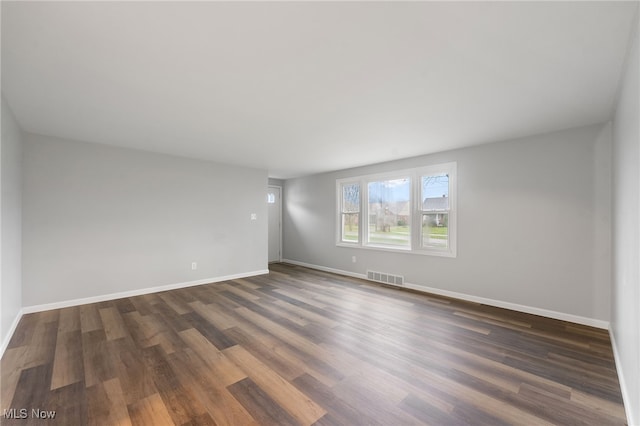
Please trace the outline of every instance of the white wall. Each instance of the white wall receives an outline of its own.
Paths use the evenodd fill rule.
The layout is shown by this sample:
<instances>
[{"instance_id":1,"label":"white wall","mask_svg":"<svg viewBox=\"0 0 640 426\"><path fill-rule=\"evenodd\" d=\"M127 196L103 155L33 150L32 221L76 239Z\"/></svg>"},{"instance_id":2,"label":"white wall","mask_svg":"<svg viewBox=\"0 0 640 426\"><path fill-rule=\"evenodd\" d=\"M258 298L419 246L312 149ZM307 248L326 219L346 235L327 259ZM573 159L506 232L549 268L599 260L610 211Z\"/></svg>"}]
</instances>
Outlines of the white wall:
<instances>
[{"instance_id":1,"label":"white wall","mask_svg":"<svg viewBox=\"0 0 640 426\"><path fill-rule=\"evenodd\" d=\"M610 147L610 126L593 126L559 133L485 145L376 165L290 180L285 184L284 241L284 258L298 262L360 274L368 269L402 275L410 283L510 304L563 314L564 318L606 327L610 318ZM339 247L335 246L335 179L445 162L456 161L458 173L458 258L450 258ZM354 254L357 258L355 265L351 259Z\"/></svg>"},{"instance_id":2,"label":"white wall","mask_svg":"<svg viewBox=\"0 0 640 426\"><path fill-rule=\"evenodd\" d=\"M640 222L640 118L639 100L640 94L639 77L640 73L639 62L640 43L637 29L631 47L625 74L622 81L620 96L616 111L614 122L613 167L614 172L613 185L613 243L614 253L613 276L613 298L611 330L618 359L617 364L630 425L640 425Z\"/></svg>"},{"instance_id":3,"label":"white wall","mask_svg":"<svg viewBox=\"0 0 640 426\"><path fill-rule=\"evenodd\" d=\"M0 211L1 233L1 252L0 319L0 356L8 341L12 327L17 319L22 305L21 270L21 251L22 181L21 175L22 159L22 136L21 131L3 96L1 102L1 125L2 129L0 154L1 158L1 207Z\"/></svg>"},{"instance_id":4,"label":"white wall","mask_svg":"<svg viewBox=\"0 0 640 426\"><path fill-rule=\"evenodd\" d=\"M23 302L25 307L106 295L239 274L256 273L267 269L267 211L265 197L267 172L127 149L50 138L26 134L24 144L23 243ZM197 262L197 271L190 270L193 261ZM257 221L250 220L252 212L257 214Z\"/></svg>"}]
</instances>

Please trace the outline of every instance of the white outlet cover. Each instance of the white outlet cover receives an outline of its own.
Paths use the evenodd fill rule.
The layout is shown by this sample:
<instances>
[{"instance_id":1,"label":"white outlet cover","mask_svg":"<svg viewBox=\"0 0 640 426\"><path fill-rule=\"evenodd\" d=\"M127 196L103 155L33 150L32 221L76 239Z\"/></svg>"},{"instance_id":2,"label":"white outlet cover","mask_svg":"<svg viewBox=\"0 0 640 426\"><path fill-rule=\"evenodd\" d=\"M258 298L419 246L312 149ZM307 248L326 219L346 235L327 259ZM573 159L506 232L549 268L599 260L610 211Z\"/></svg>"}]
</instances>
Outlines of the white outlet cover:
<instances>
[{"instance_id":1,"label":"white outlet cover","mask_svg":"<svg viewBox=\"0 0 640 426\"><path fill-rule=\"evenodd\" d=\"M256 213L252 213L251 216L251 220L257 220L257 215Z\"/></svg>"}]
</instances>

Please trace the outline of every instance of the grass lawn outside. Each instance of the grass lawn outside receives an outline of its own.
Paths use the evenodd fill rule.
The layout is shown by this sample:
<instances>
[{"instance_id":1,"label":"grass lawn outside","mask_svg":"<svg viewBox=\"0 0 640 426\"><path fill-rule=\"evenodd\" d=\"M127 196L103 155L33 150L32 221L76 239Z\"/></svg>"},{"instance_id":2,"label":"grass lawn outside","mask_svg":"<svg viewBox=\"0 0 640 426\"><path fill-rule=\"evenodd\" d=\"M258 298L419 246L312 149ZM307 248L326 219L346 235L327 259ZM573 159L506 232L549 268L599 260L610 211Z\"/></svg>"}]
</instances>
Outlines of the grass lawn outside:
<instances>
[{"instance_id":1,"label":"grass lawn outside","mask_svg":"<svg viewBox=\"0 0 640 426\"><path fill-rule=\"evenodd\" d=\"M389 232L375 231L370 231L369 236L369 242L372 243L384 244L402 246L410 246L410 230L408 226L391 226Z\"/></svg>"},{"instance_id":2,"label":"grass lawn outside","mask_svg":"<svg viewBox=\"0 0 640 426\"><path fill-rule=\"evenodd\" d=\"M369 232L369 243L403 246L410 246L410 228L407 226L392 226L388 232L376 231ZM422 235L424 245L443 245L447 246L448 236L448 227L433 227L423 226ZM358 226L351 226L350 229L346 226L343 233L343 241L354 242L358 242Z\"/></svg>"}]
</instances>

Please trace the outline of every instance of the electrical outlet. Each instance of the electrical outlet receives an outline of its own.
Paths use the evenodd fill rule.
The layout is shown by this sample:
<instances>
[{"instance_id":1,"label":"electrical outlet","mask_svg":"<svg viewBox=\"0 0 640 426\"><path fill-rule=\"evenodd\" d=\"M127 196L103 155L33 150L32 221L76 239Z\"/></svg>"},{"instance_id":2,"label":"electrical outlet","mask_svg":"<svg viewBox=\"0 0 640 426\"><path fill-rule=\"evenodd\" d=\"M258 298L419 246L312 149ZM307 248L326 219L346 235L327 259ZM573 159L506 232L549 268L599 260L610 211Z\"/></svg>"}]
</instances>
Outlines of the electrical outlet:
<instances>
[{"instance_id":1,"label":"electrical outlet","mask_svg":"<svg viewBox=\"0 0 640 426\"><path fill-rule=\"evenodd\" d=\"M251 220L257 220L257 215L256 213L252 213L250 217L251 217Z\"/></svg>"},{"instance_id":2,"label":"electrical outlet","mask_svg":"<svg viewBox=\"0 0 640 426\"><path fill-rule=\"evenodd\" d=\"M197 262L192 262L191 265L191 270L197 270Z\"/></svg>"}]
</instances>

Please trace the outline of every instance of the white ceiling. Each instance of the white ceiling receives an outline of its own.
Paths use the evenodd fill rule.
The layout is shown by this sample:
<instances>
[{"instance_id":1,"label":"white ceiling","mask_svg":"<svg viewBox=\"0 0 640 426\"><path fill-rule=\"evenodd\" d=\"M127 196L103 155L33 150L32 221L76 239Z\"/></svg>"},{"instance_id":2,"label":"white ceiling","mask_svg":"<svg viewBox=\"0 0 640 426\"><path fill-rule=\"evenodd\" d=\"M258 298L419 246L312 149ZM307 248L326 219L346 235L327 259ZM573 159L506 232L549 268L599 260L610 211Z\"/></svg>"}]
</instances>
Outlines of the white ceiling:
<instances>
[{"instance_id":1,"label":"white ceiling","mask_svg":"<svg viewBox=\"0 0 640 426\"><path fill-rule=\"evenodd\" d=\"M2 1L2 92L24 130L34 133L140 149L266 169L272 177L285 178L367 164L606 121L611 116L638 2L505 2L439 3L237 2L231 3L143 2L39 3Z\"/></svg>"}]
</instances>

